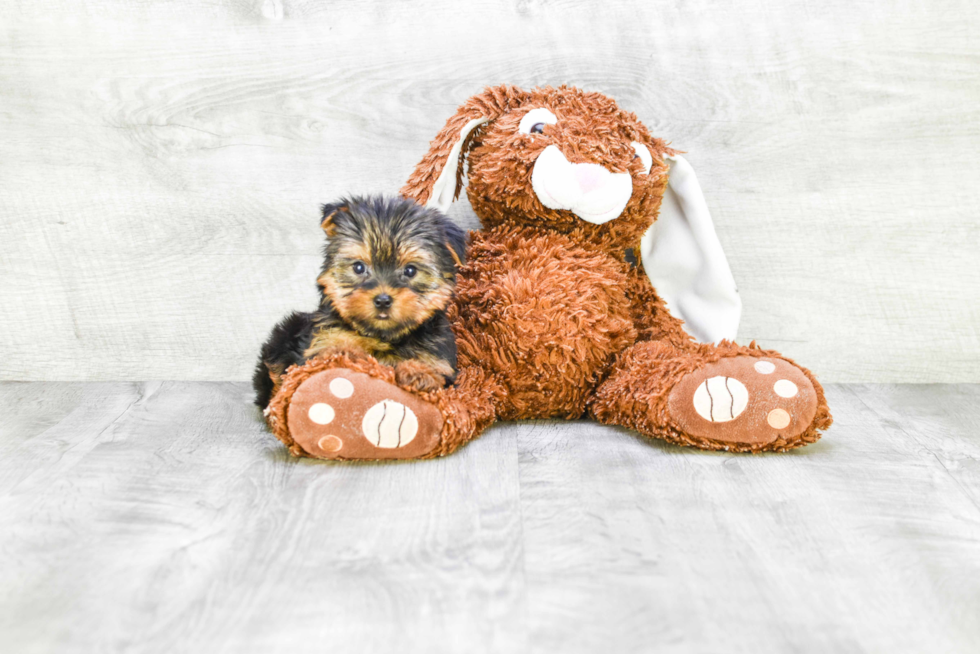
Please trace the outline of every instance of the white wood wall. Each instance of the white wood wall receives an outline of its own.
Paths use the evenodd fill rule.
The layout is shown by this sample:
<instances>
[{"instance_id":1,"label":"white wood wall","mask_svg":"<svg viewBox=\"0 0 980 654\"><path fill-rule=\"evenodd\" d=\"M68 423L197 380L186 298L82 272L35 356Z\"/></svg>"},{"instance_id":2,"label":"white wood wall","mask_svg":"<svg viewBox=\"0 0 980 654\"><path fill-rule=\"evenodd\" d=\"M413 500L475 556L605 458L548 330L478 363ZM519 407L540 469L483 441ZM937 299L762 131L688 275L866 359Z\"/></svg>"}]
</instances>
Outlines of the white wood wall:
<instances>
[{"instance_id":1,"label":"white wood wall","mask_svg":"<svg viewBox=\"0 0 980 654\"><path fill-rule=\"evenodd\" d=\"M466 2L231 0L92 0L16 0L0 5L0 379L246 379L264 334L283 313L313 306L319 254L318 204L349 192L396 192L454 107L485 85L506 82L526 86L567 83L610 94L681 150L697 169L746 305L740 337L784 350L829 381L980 381L980 6L973 1L849 0L716 3L647 0ZM460 221L476 226L465 201L453 209Z\"/></svg>"}]
</instances>

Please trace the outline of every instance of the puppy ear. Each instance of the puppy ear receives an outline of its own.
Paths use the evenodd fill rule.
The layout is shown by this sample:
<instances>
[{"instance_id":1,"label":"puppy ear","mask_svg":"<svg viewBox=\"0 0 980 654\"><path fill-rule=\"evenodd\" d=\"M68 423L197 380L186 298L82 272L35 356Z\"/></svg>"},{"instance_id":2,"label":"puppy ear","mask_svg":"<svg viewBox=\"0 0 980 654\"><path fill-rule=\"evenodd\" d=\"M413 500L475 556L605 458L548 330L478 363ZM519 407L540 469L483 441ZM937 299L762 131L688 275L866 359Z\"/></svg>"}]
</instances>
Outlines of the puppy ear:
<instances>
[{"instance_id":1,"label":"puppy ear","mask_svg":"<svg viewBox=\"0 0 980 654\"><path fill-rule=\"evenodd\" d=\"M461 266L465 263L466 253L466 233L457 225L447 219L444 226L445 241L445 245L457 266Z\"/></svg>"},{"instance_id":2,"label":"puppy ear","mask_svg":"<svg viewBox=\"0 0 980 654\"><path fill-rule=\"evenodd\" d=\"M663 198L658 218L642 238L641 249L643 268L657 292L664 300L670 313L685 322L683 328L700 342L717 342L723 339L735 340L741 313L741 300L725 254L718 238L699 183L692 167L683 157L667 154L665 158L670 166L668 185Z\"/></svg>"},{"instance_id":3,"label":"puppy ear","mask_svg":"<svg viewBox=\"0 0 980 654\"><path fill-rule=\"evenodd\" d=\"M328 236L332 236L336 229L335 218L339 212L349 210L347 202L338 202L340 203L324 204L321 208L321 227Z\"/></svg>"},{"instance_id":4,"label":"puppy ear","mask_svg":"<svg viewBox=\"0 0 980 654\"><path fill-rule=\"evenodd\" d=\"M430 145L430 149L417 166L401 191L402 195L415 201L422 205L445 212L458 196L461 189L465 156L476 140L480 128L504 114L509 109L517 107L529 97L528 93L516 87L504 85L496 87L488 87L482 93L467 100L447 122Z\"/></svg>"}]
</instances>

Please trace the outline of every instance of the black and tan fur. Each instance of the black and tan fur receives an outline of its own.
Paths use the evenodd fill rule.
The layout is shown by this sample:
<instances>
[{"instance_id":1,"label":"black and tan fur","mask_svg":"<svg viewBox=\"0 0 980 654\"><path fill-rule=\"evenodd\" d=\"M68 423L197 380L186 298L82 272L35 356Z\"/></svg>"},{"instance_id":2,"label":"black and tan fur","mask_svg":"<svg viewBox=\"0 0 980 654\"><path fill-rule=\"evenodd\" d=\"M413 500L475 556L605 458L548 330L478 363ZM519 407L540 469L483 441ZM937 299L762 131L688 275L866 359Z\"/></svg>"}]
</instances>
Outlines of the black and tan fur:
<instances>
[{"instance_id":1,"label":"black and tan fur","mask_svg":"<svg viewBox=\"0 0 980 654\"><path fill-rule=\"evenodd\" d=\"M277 389L282 375L290 365L300 364L320 354L337 351L366 353L395 369L396 378L401 384L423 390L433 390L454 382L456 367L456 342L445 313L455 287L456 267L465 255L465 233L441 213L402 198L356 197L324 206L321 225L328 237L322 269L317 281L321 296L319 308L311 313L293 313L275 327L263 347L253 381L256 392L256 404L264 408Z\"/></svg>"}]
</instances>

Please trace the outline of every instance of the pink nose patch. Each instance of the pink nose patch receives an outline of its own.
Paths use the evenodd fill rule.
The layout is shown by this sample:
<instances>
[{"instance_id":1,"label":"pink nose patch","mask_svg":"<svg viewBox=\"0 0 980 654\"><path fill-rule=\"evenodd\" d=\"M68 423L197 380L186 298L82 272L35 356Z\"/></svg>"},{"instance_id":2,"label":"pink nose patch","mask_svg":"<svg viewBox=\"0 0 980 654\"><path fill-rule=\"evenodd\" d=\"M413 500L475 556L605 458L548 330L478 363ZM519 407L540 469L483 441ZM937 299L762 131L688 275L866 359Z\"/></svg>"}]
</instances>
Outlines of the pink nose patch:
<instances>
[{"instance_id":1,"label":"pink nose patch","mask_svg":"<svg viewBox=\"0 0 980 654\"><path fill-rule=\"evenodd\" d=\"M605 180L603 173L605 172L603 168L596 164L576 164L574 171L575 178L582 192L587 193L603 185Z\"/></svg>"}]
</instances>

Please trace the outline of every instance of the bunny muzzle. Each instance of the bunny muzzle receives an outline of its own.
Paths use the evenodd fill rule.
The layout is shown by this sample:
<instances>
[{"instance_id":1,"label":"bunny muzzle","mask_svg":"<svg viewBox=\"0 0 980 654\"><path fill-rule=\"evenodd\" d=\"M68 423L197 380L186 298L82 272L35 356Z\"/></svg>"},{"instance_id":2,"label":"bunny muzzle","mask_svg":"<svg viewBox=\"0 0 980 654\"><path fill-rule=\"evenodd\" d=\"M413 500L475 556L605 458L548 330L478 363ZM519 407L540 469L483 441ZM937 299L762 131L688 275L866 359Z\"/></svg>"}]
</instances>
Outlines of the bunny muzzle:
<instances>
[{"instance_id":1,"label":"bunny muzzle","mask_svg":"<svg viewBox=\"0 0 980 654\"><path fill-rule=\"evenodd\" d=\"M632 195L632 179L630 173L612 173L601 165L592 163L570 163L556 145L550 145L540 154L535 162L532 174L532 187L540 202L549 209L568 210L583 220L593 224L603 224L618 217L624 210Z\"/></svg>"}]
</instances>

